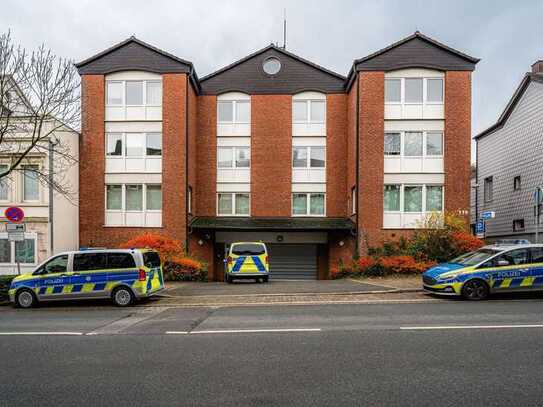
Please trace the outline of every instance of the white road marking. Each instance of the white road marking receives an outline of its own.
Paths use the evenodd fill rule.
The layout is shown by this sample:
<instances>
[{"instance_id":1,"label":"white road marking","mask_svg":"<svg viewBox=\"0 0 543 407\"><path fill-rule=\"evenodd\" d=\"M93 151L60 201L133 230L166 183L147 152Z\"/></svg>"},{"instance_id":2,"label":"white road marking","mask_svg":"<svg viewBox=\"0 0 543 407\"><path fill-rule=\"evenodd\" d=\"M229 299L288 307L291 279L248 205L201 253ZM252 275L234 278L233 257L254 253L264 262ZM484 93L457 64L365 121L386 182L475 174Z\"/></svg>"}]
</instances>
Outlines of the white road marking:
<instances>
[{"instance_id":1,"label":"white road marking","mask_svg":"<svg viewBox=\"0 0 543 407\"><path fill-rule=\"evenodd\" d=\"M0 332L0 335L8 336L9 335L64 335L79 336L84 334L81 332Z\"/></svg>"},{"instance_id":2,"label":"white road marking","mask_svg":"<svg viewBox=\"0 0 543 407\"><path fill-rule=\"evenodd\" d=\"M186 331L185 331L167 331L164 333L168 334L185 335L190 333Z\"/></svg>"},{"instance_id":3,"label":"white road marking","mask_svg":"<svg viewBox=\"0 0 543 407\"><path fill-rule=\"evenodd\" d=\"M285 333L292 332L319 332L323 330L320 328L284 328L282 329L238 329L216 330L211 330L191 331L190 334L212 334L235 333L268 333L281 332Z\"/></svg>"},{"instance_id":4,"label":"white road marking","mask_svg":"<svg viewBox=\"0 0 543 407\"><path fill-rule=\"evenodd\" d=\"M467 325L445 326L418 326L400 327L400 330L443 330L466 329L500 329L523 328L543 328L543 324L526 324L522 325Z\"/></svg>"}]
</instances>

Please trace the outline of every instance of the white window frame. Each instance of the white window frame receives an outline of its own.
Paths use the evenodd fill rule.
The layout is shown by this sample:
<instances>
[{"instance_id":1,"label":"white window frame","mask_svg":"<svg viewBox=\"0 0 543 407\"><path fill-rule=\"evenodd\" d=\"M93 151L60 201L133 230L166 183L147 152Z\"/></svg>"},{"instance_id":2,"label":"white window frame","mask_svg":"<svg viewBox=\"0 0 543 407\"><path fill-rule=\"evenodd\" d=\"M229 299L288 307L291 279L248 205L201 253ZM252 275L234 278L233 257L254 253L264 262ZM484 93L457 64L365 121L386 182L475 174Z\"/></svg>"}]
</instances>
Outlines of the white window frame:
<instances>
[{"instance_id":1,"label":"white window frame","mask_svg":"<svg viewBox=\"0 0 543 407\"><path fill-rule=\"evenodd\" d=\"M326 203L326 192L291 192L291 217L326 217L327 208ZM324 195L324 214L311 214L310 211L311 206L310 202L311 198L311 195ZM306 195L306 214L294 214L294 195Z\"/></svg>"},{"instance_id":2,"label":"white window frame","mask_svg":"<svg viewBox=\"0 0 543 407\"><path fill-rule=\"evenodd\" d=\"M34 263L20 263L21 266L34 266L38 264L38 237L37 233L33 232L24 232L24 240L34 240ZM10 258L11 262L8 263L4 262L0 263L0 265L5 266L14 266L18 263L15 262L15 242L10 242ZM2 232L0 235L0 239L8 240L8 234Z\"/></svg>"},{"instance_id":3,"label":"white window frame","mask_svg":"<svg viewBox=\"0 0 543 407\"><path fill-rule=\"evenodd\" d=\"M12 186L11 179L15 174L16 173L11 173L11 174L7 176L0 179L0 183L5 183L7 192L7 195L6 199L0 199L0 202L11 202L12 200L12 196L13 190ZM6 167L6 172L8 168L9 170L9 163L0 161L0 167ZM0 173L1 173L1 169L0 168Z\"/></svg>"},{"instance_id":4,"label":"white window frame","mask_svg":"<svg viewBox=\"0 0 543 407\"><path fill-rule=\"evenodd\" d=\"M250 99L245 99L225 100L217 99L217 124L251 124L251 103ZM219 115L219 104L225 104L230 102L232 105L232 121L221 121ZM248 104L249 108L249 121L237 121L237 103L244 103Z\"/></svg>"},{"instance_id":5,"label":"white window frame","mask_svg":"<svg viewBox=\"0 0 543 407\"><path fill-rule=\"evenodd\" d=\"M326 124L327 108L327 103L326 99L303 99L293 99L291 104L298 103L306 103L306 114L307 120L294 120L294 107L292 107L292 122L298 124ZM311 121L311 105L316 102L324 103L324 117L322 121Z\"/></svg>"},{"instance_id":6,"label":"white window frame","mask_svg":"<svg viewBox=\"0 0 543 407\"><path fill-rule=\"evenodd\" d=\"M217 170L240 169L245 169L250 170L252 162L251 157L251 150L250 146L217 146L217 155L216 166ZM232 149L232 155L231 166L227 167L219 167L219 149ZM237 151L240 149L247 149L249 152L249 167L238 167L236 164Z\"/></svg>"},{"instance_id":7,"label":"white window frame","mask_svg":"<svg viewBox=\"0 0 543 407\"><path fill-rule=\"evenodd\" d=\"M325 170L327 165L326 160L327 149L326 146L298 146L294 145L292 146L291 161L291 167L293 170L310 169ZM311 167L311 152L312 148L320 148L324 149L324 167ZM306 149L306 165L303 167L294 167L294 149Z\"/></svg>"},{"instance_id":8,"label":"white window frame","mask_svg":"<svg viewBox=\"0 0 543 407\"><path fill-rule=\"evenodd\" d=\"M104 187L104 209L105 213L115 213L123 215L123 225L104 225L110 227L149 227L145 225L143 226L126 225L126 213L142 213L145 221L147 213L158 213L162 214L164 205L164 200L162 194L161 209L160 210L152 209L147 209L147 186L161 185L161 193L163 193L162 183L134 183L129 182L125 183L107 183ZM126 185L142 185L142 211L134 210L126 210ZM107 189L108 185L121 185L121 209L117 210L107 209Z\"/></svg>"},{"instance_id":9,"label":"white window frame","mask_svg":"<svg viewBox=\"0 0 543 407\"><path fill-rule=\"evenodd\" d=\"M216 192L216 212L218 217L251 217L251 192ZM235 214L236 208L236 199L237 199L236 195L249 195L249 214ZM223 214L219 213L219 195L232 195L232 213L228 214Z\"/></svg>"},{"instance_id":10,"label":"white window frame","mask_svg":"<svg viewBox=\"0 0 543 407\"><path fill-rule=\"evenodd\" d=\"M117 132L113 131L111 132L106 132L105 137L105 156L106 160L119 160L123 162L123 168L127 169L126 168L126 160L140 159L145 161L149 160L153 160L162 159L163 155L163 133L158 131L154 132ZM127 156L126 152L127 144L127 137L133 134L134 135L143 135L144 138L143 155L139 156ZM147 155L147 142L149 134L160 134L161 138L161 155ZM120 134L122 143L121 155L108 155L108 143L110 134ZM146 168L148 166L144 163Z\"/></svg>"},{"instance_id":11,"label":"white window frame","mask_svg":"<svg viewBox=\"0 0 543 407\"><path fill-rule=\"evenodd\" d=\"M138 79L120 80L114 79L116 80L106 80L106 97L105 103L106 107L158 107L162 106L163 91L162 80L158 79ZM135 105L126 103L126 82L142 82L142 88L143 86L142 95L142 104ZM161 100L159 104L147 104L147 82L161 83ZM108 85L111 83L118 83L122 84L122 104L109 104L108 89Z\"/></svg>"},{"instance_id":12,"label":"white window frame","mask_svg":"<svg viewBox=\"0 0 543 407\"><path fill-rule=\"evenodd\" d=\"M444 141L444 132L439 130L430 130L426 131L418 130L411 130L407 131L385 131L384 134L400 134L400 155L394 155L384 154L386 158L423 158L421 159L430 158L443 158L445 145ZM405 133L422 133L422 156L411 156L405 155ZM427 155L427 137L429 133L434 134L441 134L441 144L442 150L441 155ZM383 138L383 146L384 144L384 136Z\"/></svg>"},{"instance_id":13,"label":"white window frame","mask_svg":"<svg viewBox=\"0 0 543 407\"><path fill-rule=\"evenodd\" d=\"M441 77L388 77L384 80L400 80L401 83L400 88L401 97L400 102L390 102L385 100L385 105L443 105L445 97L445 78ZM423 95L422 102L405 102L405 79L422 79L423 82L422 97ZM442 90L443 100L440 102L431 102L427 100L427 80L441 80L442 84Z\"/></svg>"},{"instance_id":14,"label":"white window frame","mask_svg":"<svg viewBox=\"0 0 543 407\"><path fill-rule=\"evenodd\" d=\"M42 202L42 186L38 178L37 180L38 190L38 199L33 200L25 199L25 167L32 166L37 167L37 172L41 171L42 168L40 164L30 162L32 163L26 163L21 166L20 176L20 180L19 184L21 189L20 190L20 201L23 203L38 203Z\"/></svg>"},{"instance_id":15,"label":"white window frame","mask_svg":"<svg viewBox=\"0 0 543 407\"><path fill-rule=\"evenodd\" d=\"M435 212L439 212L443 213L445 205L445 193L444 184L424 183L385 183L384 186L391 185L400 186L400 211L395 211L385 210L383 205L383 212L386 214L388 213L395 214L427 214ZM422 212L405 212L404 191L405 187L422 187ZM441 201L442 207L440 211L427 211L426 206L426 201L427 187L441 187L441 191L442 199ZM384 205L384 187L383 188L383 203Z\"/></svg>"}]
</instances>

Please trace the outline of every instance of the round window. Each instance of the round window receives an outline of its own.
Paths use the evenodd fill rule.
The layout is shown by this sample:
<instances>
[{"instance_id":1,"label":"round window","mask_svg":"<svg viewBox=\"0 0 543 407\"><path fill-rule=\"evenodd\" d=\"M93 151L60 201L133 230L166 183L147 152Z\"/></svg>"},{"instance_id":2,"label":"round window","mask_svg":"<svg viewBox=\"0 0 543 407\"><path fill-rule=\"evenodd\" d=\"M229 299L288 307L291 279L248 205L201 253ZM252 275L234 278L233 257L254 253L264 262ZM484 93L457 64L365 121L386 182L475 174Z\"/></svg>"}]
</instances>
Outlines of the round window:
<instances>
[{"instance_id":1,"label":"round window","mask_svg":"<svg viewBox=\"0 0 543 407\"><path fill-rule=\"evenodd\" d=\"M269 75L274 75L278 73L280 71L281 67L281 63L277 58L273 57L266 59L263 63L263 71Z\"/></svg>"}]
</instances>

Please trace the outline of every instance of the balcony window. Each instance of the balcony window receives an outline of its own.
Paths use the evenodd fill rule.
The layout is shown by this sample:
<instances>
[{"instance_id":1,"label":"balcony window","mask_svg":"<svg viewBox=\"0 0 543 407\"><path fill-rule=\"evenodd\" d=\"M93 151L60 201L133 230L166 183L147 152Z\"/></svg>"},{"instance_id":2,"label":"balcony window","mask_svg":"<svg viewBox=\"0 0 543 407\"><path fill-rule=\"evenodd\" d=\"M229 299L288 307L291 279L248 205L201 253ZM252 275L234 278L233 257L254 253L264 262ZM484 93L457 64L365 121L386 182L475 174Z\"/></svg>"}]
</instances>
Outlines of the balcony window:
<instances>
[{"instance_id":1,"label":"balcony window","mask_svg":"<svg viewBox=\"0 0 543 407\"><path fill-rule=\"evenodd\" d=\"M431 156L443 156L443 134L440 132L428 132L426 135L426 155Z\"/></svg>"},{"instance_id":2,"label":"balcony window","mask_svg":"<svg viewBox=\"0 0 543 407\"><path fill-rule=\"evenodd\" d=\"M443 79L431 79L427 79L427 94L426 101L430 103L443 103Z\"/></svg>"},{"instance_id":3,"label":"balcony window","mask_svg":"<svg viewBox=\"0 0 543 407\"><path fill-rule=\"evenodd\" d=\"M384 211L400 211L400 191L401 185L384 185Z\"/></svg>"},{"instance_id":4,"label":"balcony window","mask_svg":"<svg viewBox=\"0 0 543 407\"><path fill-rule=\"evenodd\" d=\"M143 105L143 81L126 81L126 105L131 105L138 106Z\"/></svg>"},{"instance_id":5,"label":"balcony window","mask_svg":"<svg viewBox=\"0 0 543 407\"><path fill-rule=\"evenodd\" d=\"M443 185L412 185L390 184L384 186L384 212L418 213L439 212L443 211Z\"/></svg>"},{"instance_id":6,"label":"balcony window","mask_svg":"<svg viewBox=\"0 0 543 407\"><path fill-rule=\"evenodd\" d=\"M423 80L419 78L405 78L405 103L423 103Z\"/></svg>"},{"instance_id":7,"label":"balcony window","mask_svg":"<svg viewBox=\"0 0 543 407\"><path fill-rule=\"evenodd\" d=\"M228 123L232 124L243 123L250 123L250 101L246 100L227 100L223 101L219 101L217 104L218 114L218 123Z\"/></svg>"},{"instance_id":8,"label":"balcony window","mask_svg":"<svg viewBox=\"0 0 543 407\"><path fill-rule=\"evenodd\" d=\"M421 157L439 157L443 156L443 132L422 132L388 132L384 134L384 156Z\"/></svg>"},{"instance_id":9,"label":"balcony window","mask_svg":"<svg viewBox=\"0 0 543 407\"><path fill-rule=\"evenodd\" d=\"M250 197L249 193L218 193L217 196L217 210L219 216L248 216L250 212Z\"/></svg>"},{"instance_id":10,"label":"balcony window","mask_svg":"<svg viewBox=\"0 0 543 407\"><path fill-rule=\"evenodd\" d=\"M325 216L325 193L292 193L292 212L293 216Z\"/></svg>"},{"instance_id":11,"label":"balcony window","mask_svg":"<svg viewBox=\"0 0 543 407\"><path fill-rule=\"evenodd\" d=\"M106 93L107 101L107 105L112 106L116 106L123 105L123 94L124 86L123 82L117 81L108 81L107 84Z\"/></svg>"},{"instance_id":12,"label":"balcony window","mask_svg":"<svg viewBox=\"0 0 543 407\"><path fill-rule=\"evenodd\" d=\"M294 100L292 103L292 119L294 123L324 123L326 115L326 104L325 100Z\"/></svg>"},{"instance_id":13,"label":"balcony window","mask_svg":"<svg viewBox=\"0 0 543 407\"><path fill-rule=\"evenodd\" d=\"M106 106L162 106L162 81L158 80L130 80L126 81L120 80L114 81L106 81Z\"/></svg>"},{"instance_id":14,"label":"balcony window","mask_svg":"<svg viewBox=\"0 0 543 407\"><path fill-rule=\"evenodd\" d=\"M385 133L384 140L384 154L390 156L395 156L401 154L401 133Z\"/></svg>"},{"instance_id":15,"label":"balcony window","mask_svg":"<svg viewBox=\"0 0 543 407\"><path fill-rule=\"evenodd\" d=\"M161 213L162 209L162 189L160 184L108 184L106 187L106 225L111 226L160 226ZM159 221L156 219L157 214Z\"/></svg>"},{"instance_id":16,"label":"balcony window","mask_svg":"<svg viewBox=\"0 0 543 407\"><path fill-rule=\"evenodd\" d=\"M151 105L158 106L162 104L162 85L160 81L146 81L146 104Z\"/></svg>"},{"instance_id":17,"label":"balcony window","mask_svg":"<svg viewBox=\"0 0 543 407\"><path fill-rule=\"evenodd\" d=\"M423 134L420 132L405 132L404 139L404 155L413 157L414 156L419 157L423 156Z\"/></svg>"},{"instance_id":18,"label":"balcony window","mask_svg":"<svg viewBox=\"0 0 543 407\"><path fill-rule=\"evenodd\" d=\"M323 146L294 146L293 149L293 155L292 160L293 168L325 168L326 156L326 148Z\"/></svg>"},{"instance_id":19,"label":"balcony window","mask_svg":"<svg viewBox=\"0 0 543 407\"><path fill-rule=\"evenodd\" d=\"M444 82L443 78L390 78L385 80L385 104L443 104L444 98Z\"/></svg>"},{"instance_id":20,"label":"balcony window","mask_svg":"<svg viewBox=\"0 0 543 407\"><path fill-rule=\"evenodd\" d=\"M218 147L217 162L218 168L250 168L250 147Z\"/></svg>"},{"instance_id":21,"label":"balcony window","mask_svg":"<svg viewBox=\"0 0 543 407\"><path fill-rule=\"evenodd\" d=\"M401 79L385 79L385 102L390 103L401 103Z\"/></svg>"}]
</instances>

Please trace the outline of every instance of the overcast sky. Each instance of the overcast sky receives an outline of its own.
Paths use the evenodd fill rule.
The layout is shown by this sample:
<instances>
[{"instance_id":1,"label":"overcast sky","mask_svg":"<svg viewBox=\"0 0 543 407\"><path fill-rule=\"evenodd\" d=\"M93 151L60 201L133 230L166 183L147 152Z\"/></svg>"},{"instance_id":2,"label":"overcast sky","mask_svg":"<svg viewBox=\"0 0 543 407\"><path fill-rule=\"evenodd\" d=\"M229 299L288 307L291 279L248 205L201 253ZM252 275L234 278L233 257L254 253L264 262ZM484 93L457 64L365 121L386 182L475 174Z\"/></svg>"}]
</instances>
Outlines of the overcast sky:
<instances>
[{"instance_id":1,"label":"overcast sky","mask_svg":"<svg viewBox=\"0 0 543 407\"><path fill-rule=\"evenodd\" d=\"M282 0L264 1L205 1L201 0L181 1L133 0L129 1L67 0L2 0L4 13L0 14L0 31L10 29L14 40L30 50L43 42L57 54L78 61L86 58L132 35L194 63L199 77L203 76L273 42L282 43L282 11L286 7L288 24L287 49L292 52L342 74L347 73L354 59L364 56L407 36L417 30L467 54L481 58L473 77L473 134L477 134L495 121L533 61L543 58L543 0L493 1L418 1L362 1L286 1Z\"/></svg>"}]
</instances>

